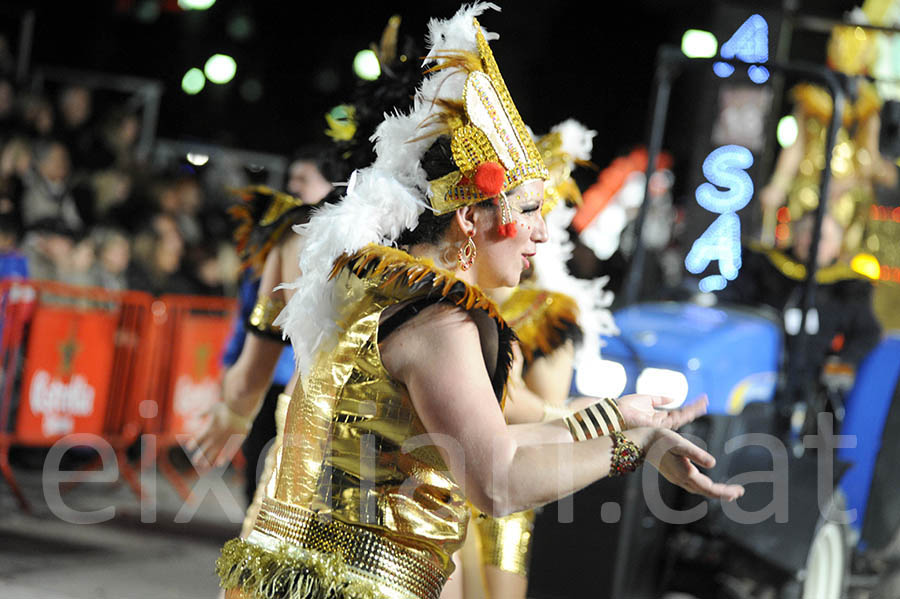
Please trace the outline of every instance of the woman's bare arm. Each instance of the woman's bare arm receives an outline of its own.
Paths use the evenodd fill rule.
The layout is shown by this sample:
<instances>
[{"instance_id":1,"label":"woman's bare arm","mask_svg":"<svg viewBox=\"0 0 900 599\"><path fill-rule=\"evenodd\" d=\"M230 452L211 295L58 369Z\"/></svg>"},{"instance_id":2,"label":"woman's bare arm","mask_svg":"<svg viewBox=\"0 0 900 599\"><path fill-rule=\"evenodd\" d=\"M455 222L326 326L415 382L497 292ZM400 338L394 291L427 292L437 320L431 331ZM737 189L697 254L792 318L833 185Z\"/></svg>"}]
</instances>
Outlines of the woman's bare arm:
<instances>
[{"instance_id":1,"label":"woman's bare arm","mask_svg":"<svg viewBox=\"0 0 900 599\"><path fill-rule=\"evenodd\" d=\"M477 326L471 316L456 308L436 304L397 329L381 346L382 359L389 372L407 386L414 406L425 427L440 450L456 480L460 481L468 499L479 509L493 515L502 515L538 506L568 495L609 474L612 445L610 438L602 437L581 443L561 442L564 431L558 423L507 427L493 391L482 356ZM699 472L692 462L708 467L714 463L713 457L671 431L643 428L626 431L626 436L643 448L665 436L675 447L654 463L668 479L690 490L711 496L733 499L743 491L740 487L716 484Z\"/></svg>"}]
</instances>

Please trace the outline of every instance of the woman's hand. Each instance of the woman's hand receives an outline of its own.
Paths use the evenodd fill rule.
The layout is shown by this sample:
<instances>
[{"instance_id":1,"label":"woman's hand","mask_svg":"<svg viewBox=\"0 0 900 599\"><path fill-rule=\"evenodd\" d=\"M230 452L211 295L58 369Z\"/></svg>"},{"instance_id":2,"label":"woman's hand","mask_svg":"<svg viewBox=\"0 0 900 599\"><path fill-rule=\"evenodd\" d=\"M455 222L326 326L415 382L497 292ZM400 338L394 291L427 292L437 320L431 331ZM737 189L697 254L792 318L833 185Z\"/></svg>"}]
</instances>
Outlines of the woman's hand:
<instances>
[{"instance_id":1,"label":"woman's hand","mask_svg":"<svg viewBox=\"0 0 900 599\"><path fill-rule=\"evenodd\" d=\"M700 396L694 401L689 404L674 410L659 409L673 401L668 397L636 394L619 397L616 402L625 422L625 428L629 429L641 427L655 427L675 430L706 413L708 400L705 394ZM599 401L597 398L581 397L572 401L568 406L573 412L583 409Z\"/></svg>"},{"instance_id":2,"label":"woman's hand","mask_svg":"<svg viewBox=\"0 0 900 599\"><path fill-rule=\"evenodd\" d=\"M194 439L189 442L188 449L193 453L198 451L205 457L205 461L201 460L202 464L195 464L199 472L205 470L210 466L218 467L228 462L237 452L249 431L252 424L252 420L237 414L226 405L222 400L211 405L202 416L204 424Z\"/></svg>"},{"instance_id":3,"label":"woman's hand","mask_svg":"<svg viewBox=\"0 0 900 599\"><path fill-rule=\"evenodd\" d=\"M640 429L628 434L644 451L646 461L655 467L666 480L683 488L689 492L720 500L733 501L744 494L744 488L740 485L716 483L696 467L712 468L715 464L715 457L672 430L661 428L654 429Z\"/></svg>"},{"instance_id":4,"label":"woman's hand","mask_svg":"<svg viewBox=\"0 0 900 599\"><path fill-rule=\"evenodd\" d=\"M633 394L620 397L616 402L623 417L627 429L647 426L675 430L705 414L709 399L703 394L689 404L673 410L660 409L664 406L673 402L670 397Z\"/></svg>"}]
</instances>

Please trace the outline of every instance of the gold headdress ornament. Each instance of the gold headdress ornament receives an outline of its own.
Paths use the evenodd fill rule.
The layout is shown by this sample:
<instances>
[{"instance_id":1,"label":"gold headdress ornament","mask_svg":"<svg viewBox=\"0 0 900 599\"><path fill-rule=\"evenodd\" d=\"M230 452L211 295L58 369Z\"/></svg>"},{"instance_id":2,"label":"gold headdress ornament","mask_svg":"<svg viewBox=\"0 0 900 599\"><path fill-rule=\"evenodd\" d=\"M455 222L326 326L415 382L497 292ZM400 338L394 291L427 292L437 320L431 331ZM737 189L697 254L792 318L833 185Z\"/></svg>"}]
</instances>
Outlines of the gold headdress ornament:
<instances>
[{"instance_id":1,"label":"gold headdress ornament","mask_svg":"<svg viewBox=\"0 0 900 599\"><path fill-rule=\"evenodd\" d=\"M425 136L445 134L450 136L453 162L458 169L428 183L431 208L438 214L448 213L460 207L497 197L501 210L501 234L512 236L515 232L505 193L528 180L549 178L549 174L540 154L514 104L477 20L473 17L478 53L464 50L452 50L436 53L433 57L440 62L425 73L458 70L467 73L461 99L436 98L432 100L440 110L431 114L421 125L440 124L439 128Z\"/></svg>"},{"instance_id":2,"label":"gold headdress ornament","mask_svg":"<svg viewBox=\"0 0 900 599\"><path fill-rule=\"evenodd\" d=\"M551 128L550 132L536 139L536 145L549 172L549 178L544 188L544 203L541 212L545 218L561 200L571 206L580 206L582 202L581 192L571 175L576 165L596 167L589 161L592 148L592 140L597 132L588 129L573 119L569 119Z\"/></svg>"}]
</instances>

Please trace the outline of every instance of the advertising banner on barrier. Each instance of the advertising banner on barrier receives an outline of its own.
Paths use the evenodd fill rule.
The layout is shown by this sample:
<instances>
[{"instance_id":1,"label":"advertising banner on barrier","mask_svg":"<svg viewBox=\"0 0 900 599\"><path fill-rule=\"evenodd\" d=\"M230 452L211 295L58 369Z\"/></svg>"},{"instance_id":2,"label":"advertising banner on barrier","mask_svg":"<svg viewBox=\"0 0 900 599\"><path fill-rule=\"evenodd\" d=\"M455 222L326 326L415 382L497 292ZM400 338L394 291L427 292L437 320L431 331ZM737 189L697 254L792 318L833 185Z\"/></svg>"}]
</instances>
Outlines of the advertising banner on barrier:
<instances>
[{"instance_id":1,"label":"advertising banner on barrier","mask_svg":"<svg viewBox=\"0 0 900 599\"><path fill-rule=\"evenodd\" d=\"M173 365L172 376L173 392L167 430L174 433L195 433L201 424L200 418L206 409L220 399L222 374L221 355L230 331L230 323L228 319L197 315L186 315L179 321L178 333L173 351Z\"/></svg>"},{"instance_id":2,"label":"advertising banner on barrier","mask_svg":"<svg viewBox=\"0 0 900 599\"><path fill-rule=\"evenodd\" d=\"M27 443L39 443L48 438L75 433L102 434L109 398L109 387L112 371L117 314L110 312L88 311L42 306L34 315L29 336L16 429L18 440Z\"/></svg>"}]
</instances>

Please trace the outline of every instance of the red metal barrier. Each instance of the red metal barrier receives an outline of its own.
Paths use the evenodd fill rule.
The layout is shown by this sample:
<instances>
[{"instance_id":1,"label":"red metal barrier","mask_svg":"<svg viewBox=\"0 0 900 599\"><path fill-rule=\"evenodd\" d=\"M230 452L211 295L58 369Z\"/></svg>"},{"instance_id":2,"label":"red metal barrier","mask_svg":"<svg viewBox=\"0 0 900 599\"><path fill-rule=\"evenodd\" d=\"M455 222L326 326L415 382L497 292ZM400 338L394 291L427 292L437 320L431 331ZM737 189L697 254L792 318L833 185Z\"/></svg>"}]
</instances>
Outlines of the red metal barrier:
<instances>
[{"instance_id":1,"label":"red metal barrier","mask_svg":"<svg viewBox=\"0 0 900 599\"><path fill-rule=\"evenodd\" d=\"M0 366L0 471L25 510L29 509L9 465L8 455L11 445L48 447L70 433L98 434L115 449L120 473L138 496L142 494L138 473L127 459L126 451L143 432L156 434L161 470L185 499L190 491L165 454L180 434L194 432L199 414L219 397L222 354L236 302L230 299L170 295L155 299L143 292L117 292L45 282L18 282L0 281ZM18 407L13 420L13 400L18 398Z\"/></svg>"},{"instance_id":2,"label":"red metal barrier","mask_svg":"<svg viewBox=\"0 0 900 599\"><path fill-rule=\"evenodd\" d=\"M165 295L153 303L154 328L150 342L153 359L151 390L152 396L158 399L157 414L146 431L156 434L159 470L185 500L190 496L190 486L169 461L169 451L179 440L198 432L203 412L221 398L221 379L224 370L221 359L231 328L237 303L232 299L191 296Z\"/></svg>"}]
</instances>

